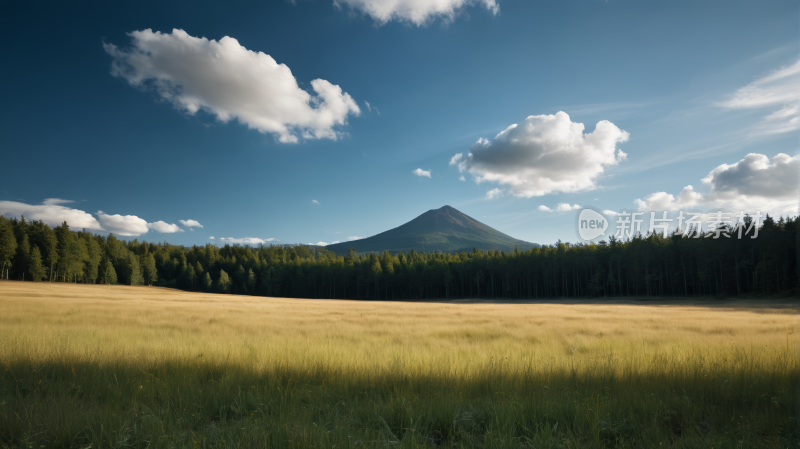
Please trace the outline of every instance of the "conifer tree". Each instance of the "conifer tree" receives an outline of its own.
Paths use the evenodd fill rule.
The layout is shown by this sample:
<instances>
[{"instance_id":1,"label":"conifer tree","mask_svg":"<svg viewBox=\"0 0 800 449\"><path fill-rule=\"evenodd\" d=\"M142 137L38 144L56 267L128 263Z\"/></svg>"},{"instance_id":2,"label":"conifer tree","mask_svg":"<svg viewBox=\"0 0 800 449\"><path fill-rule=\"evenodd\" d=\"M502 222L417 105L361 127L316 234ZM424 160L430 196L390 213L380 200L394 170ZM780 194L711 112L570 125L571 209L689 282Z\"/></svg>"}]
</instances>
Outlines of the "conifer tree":
<instances>
[{"instance_id":1,"label":"conifer tree","mask_svg":"<svg viewBox=\"0 0 800 449\"><path fill-rule=\"evenodd\" d=\"M20 278L24 281L25 276L28 272L30 259L30 248L29 239L27 233L23 233L22 237L17 249L15 269L17 273L21 274Z\"/></svg>"},{"instance_id":2,"label":"conifer tree","mask_svg":"<svg viewBox=\"0 0 800 449\"><path fill-rule=\"evenodd\" d=\"M151 252L142 256L142 266L143 270L144 284L152 286L158 279L158 273L155 258Z\"/></svg>"},{"instance_id":3,"label":"conifer tree","mask_svg":"<svg viewBox=\"0 0 800 449\"><path fill-rule=\"evenodd\" d=\"M231 283L230 277L224 270L220 270L220 274L219 278L217 282L217 290L221 293L228 293L230 289Z\"/></svg>"},{"instance_id":4,"label":"conifer tree","mask_svg":"<svg viewBox=\"0 0 800 449\"><path fill-rule=\"evenodd\" d=\"M210 273L206 272L204 277L203 284L204 291L209 292L213 291L213 282Z\"/></svg>"},{"instance_id":5,"label":"conifer tree","mask_svg":"<svg viewBox=\"0 0 800 449\"><path fill-rule=\"evenodd\" d=\"M117 284L118 280L117 276L116 271L110 259L105 259L105 266L102 273L101 280L100 284Z\"/></svg>"},{"instance_id":6,"label":"conifer tree","mask_svg":"<svg viewBox=\"0 0 800 449\"><path fill-rule=\"evenodd\" d=\"M144 279L141 268L139 264L139 259L134 253L130 252L128 260L129 268L129 285L135 286L136 285L144 285Z\"/></svg>"},{"instance_id":7,"label":"conifer tree","mask_svg":"<svg viewBox=\"0 0 800 449\"><path fill-rule=\"evenodd\" d=\"M41 253L38 246L34 245L30 256L30 260L28 264L28 272L31 280L35 282L40 281L45 277L45 270L42 263Z\"/></svg>"},{"instance_id":8,"label":"conifer tree","mask_svg":"<svg viewBox=\"0 0 800 449\"><path fill-rule=\"evenodd\" d=\"M8 279L8 271L10 267L12 259L16 252L17 246L17 242L10 221L1 215L0 216L0 280L4 277Z\"/></svg>"}]
</instances>

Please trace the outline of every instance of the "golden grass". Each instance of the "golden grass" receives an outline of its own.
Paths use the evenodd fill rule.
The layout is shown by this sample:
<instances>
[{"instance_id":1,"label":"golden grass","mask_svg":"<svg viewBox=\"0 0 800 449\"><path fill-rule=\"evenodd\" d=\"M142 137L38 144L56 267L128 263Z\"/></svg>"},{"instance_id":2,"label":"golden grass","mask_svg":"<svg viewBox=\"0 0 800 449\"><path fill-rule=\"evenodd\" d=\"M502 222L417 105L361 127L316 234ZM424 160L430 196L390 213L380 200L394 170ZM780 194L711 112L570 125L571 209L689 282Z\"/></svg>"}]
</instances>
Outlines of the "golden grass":
<instances>
[{"instance_id":1,"label":"golden grass","mask_svg":"<svg viewBox=\"0 0 800 449\"><path fill-rule=\"evenodd\" d=\"M344 367L380 369L402 362L407 368L426 369L434 364L443 371L456 373L491 360L505 360L509 371L526 367L533 361L546 360L550 368L571 366L577 361L613 357L633 357L642 360L637 369L648 370L647 362L664 357L682 358L698 352L721 356L739 348L758 348L757 357L773 355L797 345L797 316L794 309L781 304L766 307L757 303L688 305L574 304L500 304L377 302L270 298L193 293L160 288L0 282L0 340L7 342L0 349L0 358L22 349L32 358L47 358L55 351L81 354L89 351L110 362L122 357L156 360L193 357L221 357L256 368L270 360L291 360L295 363L319 362Z\"/></svg>"},{"instance_id":2,"label":"golden grass","mask_svg":"<svg viewBox=\"0 0 800 449\"><path fill-rule=\"evenodd\" d=\"M133 367L150 375L157 366L209 365L223 372L231 366L251 376L293 375L332 391L343 381L369 392L380 383L382 398L390 397L405 382L424 399L432 390L416 385L423 379L437 379L435 391L448 390L447 395L473 394L459 410L484 398L467 384L495 379L499 394L535 396L544 383L557 384L557 378L589 379L596 376L614 380L609 386L627 382L630 388L679 389L680 383L714 376L713 386L737 377L743 382L769 375L783 379L768 388L791 390L786 381L796 374L797 314L789 303L701 302L678 301L668 304L597 303L593 304L533 303L514 304L375 302L271 298L193 293L160 288L37 283L0 282L0 359L11 373L2 377L6 395L25 407L24 394L19 393L19 371L36 372L36 366L81 364L102 367ZM22 441L22 427L12 427L13 418L0 407L0 416L5 415L6 435L0 420L0 442ZM602 433L602 421L593 418L599 435L622 442L623 433ZM133 407L141 399L118 401L118 408ZM608 400L610 388L596 393ZM647 384L646 379L657 379L665 385ZM571 431L574 437L580 426L576 420ZM485 435L476 441L487 446Z\"/></svg>"}]
</instances>

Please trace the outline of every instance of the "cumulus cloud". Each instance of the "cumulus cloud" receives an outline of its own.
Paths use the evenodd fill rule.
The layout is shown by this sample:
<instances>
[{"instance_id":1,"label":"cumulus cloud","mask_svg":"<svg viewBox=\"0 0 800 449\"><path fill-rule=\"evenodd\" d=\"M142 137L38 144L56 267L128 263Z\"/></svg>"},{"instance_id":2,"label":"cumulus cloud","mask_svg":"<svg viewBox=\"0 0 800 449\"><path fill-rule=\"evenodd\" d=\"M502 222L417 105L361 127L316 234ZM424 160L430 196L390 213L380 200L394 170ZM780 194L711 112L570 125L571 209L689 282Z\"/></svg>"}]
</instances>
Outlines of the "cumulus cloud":
<instances>
[{"instance_id":1,"label":"cumulus cloud","mask_svg":"<svg viewBox=\"0 0 800 449\"><path fill-rule=\"evenodd\" d=\"M456 15L466 7L474 5L482 5L494 15L499 14L499 6L495 0L356 0L334 0L334 5L338 6L347 5L352 9L368 15L379 24L384 24L390 21L409 22L418 26L422 26L441 17L446 22L452 22Z\"/></svg>"},{"instance_id":2,"label":"cumulus cloud","mask_svg":"<svg viewBox=\"0 0 800 449\"><path fill-rule=\"evenodd\" d=\"M159 221L155 222L146 224L148 228L156 231L160 233L170 233L185 232L180 228L175 224L170 224L163 221Z\"/></svg>"},{"instance_id":3,"label":"cumulus cloud","mask_svg":"<svg viewBox=\"0 0 800 449\"><path fill-rule=\"evenodd\" d=\"M556 192L571 192L595 189L595 179L603 173L606 167L616 165L628 156L616 145L628 140L629 134L606 120L598 122L593 132L584 134L584 124L572 122L568 114L562 111L552 115L529 116L522 124L511 125L491 140L480 138L468 154L458 153L451 158L449 164L458 167L459 171L473 174L477 183L494 182L508 186L508 191L515 196L528 198Z\"/></svg>"},{"instance_id":4,"label":"cumulus cloud","mask_svg":"<svg viewBox=\"0 0 800 449\"><path fill-rule=\"evenodd\" d=\"M358 240L366 238L365 236L351 236L347 238L347 241L351 241Z\"/></svg>"},{"instance_id":5,"label":"cumulus cloud","mask_svg":"<svg viewBox=\"0 0 800 449\"><path fill-rule=\"evenodd\" d=\"M214 236L210 236L209 238L210 240L214 240L216 238Z\"/></svg>"},{"instance_id":6,"label":"cumulus cloud","mask_svg":"<svg viewBox=\"0 0 800 449\"><path fill-rule=\"evenodd\" d=\"M317 200L312 199L312 203L317 205L321 205L320 204Z\"/></svg>"},{"instance_id":7,"label":"cumulus cloud","mask_svg":"<svg viewBox=\"0 0 800 449\"><path fill-rule=\"evenodd\" d=\"M40 220L52 227L60 226L65 221L71 229L83 229L113 233L120 236L136 236L146 233L151 229L161 233L167 233L184 232L177 225L159 221L151 223L135 215L106 214L102 210L96 213L97 219L91 214L84 211L59 205L74 202L70 200L52 198L48 198L40 205L33 205L11 201L0 201L0 215L23 216L30 220Z\"/></svg>"},{"instance_id":8,"label":"cumulus cloud","mask_svg":"<svg viewBox=\"0 0 800 449\"><path fill-rule=\"evenodd\" d=\"M736 91L730 100L722 103L723 107L738 109L771 108L781 108L765 116L757 126L757 133L764 134L777 134L800 129L800 59L792 65L781 69L758 79Z\"/></svg>"},{"instance_id":9,"label":"cumulus cloud","mask_svg":"<svg viewBox=\"0 0 800 449\"><path fill-rule=\"evenodd\" d=\"M488 191L487 191L486 195L486 199L489 200L495 199L503 195L504 191L504 190L499 188L495 188Z\"/></svg>"},{"instance_id":10,"label":"cumulus cloud","mask_svg":"<svg viewBox=\"0 0 800 449\"><path fill-rule=\"evenodd\" d=\"M279 64L267 54L246 49L236 39L226 36L218 41L194 37L179 29L173 29L172 34L147 30L129 32L132 42L131 48L121 49L110 43L104 43L104 49L113 58L111 74L126 79L133 87L150 88L176 108L192 115L203 109L224 123L234 119L263 133L272 133L282 142L296 142L300 139L338 139L339 133L333 128L346 124L349 114L360 115L360 110L355 101L338 86L322 79L315 79L310 82L314 95L300 88L290 69L285 64Z\"/></svg>"},{"instance_id":11,"label":"cumulus cloud","mask_svg":"<svg viewBox=\"0 0 800 449\"><path fill-rule=\"evenodd\" d=\"M195 220L190 219L188 220L179 220L179 223L186 227L193 228L191 227L196 227L203 228L203 226L199 222Z\"/></svg>"},{"instance_id":12,"label":"cumulus cloud","mask_svg":"<svg viewBox=\"0 0 800 449\"><path fill-rule=\"evenodd\" d=\"M465 177L462 174L458 179L461 181L466 181Z\"/></svg>"},{"instance_id":13,"label":"cumulus cloud","mask_svg":"<svg viewBox=\"0 0 800 449\"><path fill-rule=\"evenodd\" d=\"M249 238L220 238L219 241L230 244L237 244L250 245L265 244L271 242L279 241L274 238L263 239L259 238L247 237Z\"/></svg>"},{"instance_id":14,"label":"cumulus cloud","mask_svg":"<svg viewBox=\"0 0 800 449\"><path fill-rule=\"evenodd\" d=\"M411 172L417 176L431 178L431 170L424 170L420 168L415 169Z\"/></svg>"},{"instance_id":15,"label":"cumulus cloud","mask_svg":"<svg viewBox=\"0 0 800 449\"><path fill-rule=\"evenodd\" d=\"M149 229L147 221L134 215L122 215L118 214L110 215L99 210L96 214L103 230L122 236L137 236L146 233Z\"/></svg>"},{"instance_id":16,"label":"cumulus cloud","mask_svg":"<svg viewBox=\"0 0 800 449\"><path fill-rule=\"evenodd\" d=\"M618 212L613 211L609 210L605 210L601 213L604 215L609 216L617 216L618 214Z\"/></svg>"},{"instance_id":17,"label":"cumulus cloud","mask_svg":"<svg viewBox=\"0 0 800 449\"><path fill-rule=\"evenodd\" d=\"M800 194L800 156L791 157L781 153L771 159L762 154L750 153L735 164L723 164L717 167L701 180L702 184L709 187L709 192L705 194L695 191L693 186L688 185L676 196L663 191L650 194L643 199L634 200L640 210L665 211L699 208L713 208L749 211L761 210L776 213L797 213L797 201Z\"/></svg>"},{"instance_id":18,"label":"cumulus cloud","mask_svg":"<svg viewBox=\"0 0 800 449\"><path fill-rule=\"evenodd\" d=\"M40 220L53 227L58 226L65 222L73 229L88 229L101 231L103 228L96 218L87 212L59 205L59 204L72 202L68 200L50 198L45 200L43 204L39 205L31 205L19 202L11 201L0 201L0 215L23 216L30 220Z\"/></svg>"},{"instance_id":19,"label":"cumulus cloud","mask_svg":"<svg viewBox=\"0 0 800 449\"><path fill-rule=\"evenodd\" d=\"M537 210L548 212L565 212L573 210L577 210L582 207L576 204L572 205L565 203L558 203L556 207L552 209L544 205L540 205Z\"/></svg>"}]
</instances>

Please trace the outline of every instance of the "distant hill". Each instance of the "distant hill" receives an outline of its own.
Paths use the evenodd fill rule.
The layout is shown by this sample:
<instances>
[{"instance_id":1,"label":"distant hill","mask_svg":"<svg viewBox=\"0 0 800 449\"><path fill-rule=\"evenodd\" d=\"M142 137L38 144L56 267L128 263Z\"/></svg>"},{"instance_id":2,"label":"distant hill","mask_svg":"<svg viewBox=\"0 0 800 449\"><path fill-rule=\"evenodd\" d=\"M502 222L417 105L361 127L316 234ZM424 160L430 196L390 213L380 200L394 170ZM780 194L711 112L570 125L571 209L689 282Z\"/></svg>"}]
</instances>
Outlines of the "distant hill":
<instances>
[{"instance_id":1,"label":"distant hill","mask_svg":"<svg viewBox=\"0 0 800 449\"><path fill-rule=\"evenodd\" d=\"M541 245L516 239L498 231L472 218L449 206L443 206L442 208L428 211L411 221L398 227L364 239L329 245L325 248L340 254L346 254L349 248L355 248L357 252L376 252L381 253L386 250L393 253L401 251L408 253L412 248L418 252L429 252L437 250L444 252L455 252L472 251L472 249L509 251L517 247L521 250L527 250Z\"/></svg>"}]
</instances>

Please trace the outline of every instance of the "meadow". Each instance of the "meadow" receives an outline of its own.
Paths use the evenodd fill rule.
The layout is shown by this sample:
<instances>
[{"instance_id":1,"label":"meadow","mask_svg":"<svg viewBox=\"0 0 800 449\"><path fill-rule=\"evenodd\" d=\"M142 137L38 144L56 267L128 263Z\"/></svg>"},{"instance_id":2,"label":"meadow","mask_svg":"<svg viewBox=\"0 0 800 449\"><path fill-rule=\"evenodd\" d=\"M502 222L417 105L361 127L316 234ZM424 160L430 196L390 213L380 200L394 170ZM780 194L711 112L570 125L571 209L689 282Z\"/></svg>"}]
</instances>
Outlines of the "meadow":
<instances>
[{"instance_id":1,"label":"meadow","mask_svg":"<svg viewBox=\"0 0 800 449\"><path fill-rule=\"evenodd\" d=\"M422 447L511 448L742 447L786 448L797 444L795 386L798 375L796 311L791 302L774 300L638 302L555 303L401 302L290 299L186 292L157 287L4 282L0 282L0 448L301 448Z\"/></svg>"}]
</instances>

